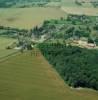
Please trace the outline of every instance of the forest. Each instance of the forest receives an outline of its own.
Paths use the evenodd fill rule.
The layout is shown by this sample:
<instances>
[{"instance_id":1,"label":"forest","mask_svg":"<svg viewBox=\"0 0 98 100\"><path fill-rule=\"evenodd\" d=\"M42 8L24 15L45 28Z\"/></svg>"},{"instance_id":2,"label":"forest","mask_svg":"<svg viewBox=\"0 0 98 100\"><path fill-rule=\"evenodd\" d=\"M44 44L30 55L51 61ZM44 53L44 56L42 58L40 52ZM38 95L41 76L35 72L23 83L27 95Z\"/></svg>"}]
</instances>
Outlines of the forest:
<instances>
[{"instance_id":1,"label":"forest","mask_svg":"<svg viewBox=\"0 0 98 100\"><path fill-rule=\"evenodd\" d=\"M66 44L62 44L58 42L59 43L45 43L39 44L39 49L40 49L42 53L49 62L49 63L53 65L53 66L58 72L64 80L69 86L77 88L79 87L92 88L96 90L98 90L98 50L90 50L83 48L78 47L69 45L68 47Z\"/></svg>"}]
</instances>

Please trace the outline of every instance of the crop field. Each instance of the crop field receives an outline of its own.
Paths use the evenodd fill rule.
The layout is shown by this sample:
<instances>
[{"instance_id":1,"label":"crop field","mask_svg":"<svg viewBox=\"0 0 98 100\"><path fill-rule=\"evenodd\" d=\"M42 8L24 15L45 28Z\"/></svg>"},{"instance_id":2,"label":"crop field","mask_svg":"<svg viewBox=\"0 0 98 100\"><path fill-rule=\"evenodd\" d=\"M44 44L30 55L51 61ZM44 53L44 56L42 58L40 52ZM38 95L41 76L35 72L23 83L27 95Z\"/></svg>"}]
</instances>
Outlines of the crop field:
<instances>
[{"instance_id":1,"label":"crop field","mask_svg":"<svg viewBox=\"0 0 98 100\"><path fill-rule=\"evenodd\" d=\"M96 16L97 15L98 17L98 11L97 13L98 9L98 8L94 8L90 3L85 3L81 6L80 6L76 4L75 5L75 0L62 0L62 5L61 9L67 13L68 14L83 14Z\"/></svg>"},{"instance_id":2,"label":"crop field","mask_svg":"<svg viewBox=\"0 0 98 100\"><path fill-rule=\"evenodd\" d=\"M68 14L76 14L81 15L82 14L94 16L98 16L98 8L86 8L78 7L80 8L74 7L62 7L61 9L67 13Z\"/></svg>"},{"instance_id":3,"label":"crop field","mask_svg":"<svg viewBox=\"0 0 98 100\"><path fill-rule=\"evenodd\" d=\"M1 58L10 54L16 51L17 50L7 50L6 47L15 41L14 39L10 38L8 38L0 37L0 58Z\"/></svg>"},{"instance_id":4,"label":"crop field","mask_svg":"<svg viewBox=\"0 0 98 100\"><path fill-rule=\"evenodd\" d=\"M37 25L39 25L45 20L52 19L56 19L62 17L66 16L65 15L65 12L61 10L58 8L54 8L46 7L48 8L40 7L35 7L31 8L12 8L4 9L0 9L0 25L13 27L18 28L22 28L29 29Z\"/></svg>"},{"instance_id":5,"label":"crop field","mask_svg":"<svg viewBox=\"0 0 98 100\"><path fill-rule=\"evenodd\" d=\"M98 93L95 91L85 89L75 90L68 87L60 77L57 73L48 63L43 57L40 53L39 56L30 55L30 52L26 52L22 54L19 53L19 54L15 56L10 58L4 62L0 63L0 99L3 100L98 100Z\"/></svg>"}]
</instances>

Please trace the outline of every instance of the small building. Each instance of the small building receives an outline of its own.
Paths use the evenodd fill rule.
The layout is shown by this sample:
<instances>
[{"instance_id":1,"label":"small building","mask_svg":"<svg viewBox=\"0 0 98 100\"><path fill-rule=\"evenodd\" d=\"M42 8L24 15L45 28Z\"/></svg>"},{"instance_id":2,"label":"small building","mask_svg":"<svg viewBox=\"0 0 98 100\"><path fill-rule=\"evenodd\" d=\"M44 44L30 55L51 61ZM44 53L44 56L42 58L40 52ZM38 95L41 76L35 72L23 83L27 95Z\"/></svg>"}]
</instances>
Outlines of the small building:
<instances>
[{"instance_id":1,"label":"small building","mask_svg":"<svg viewBox=\"0 0 98 100\"><path fill-rule=\"evenodd\" d=\"M88 45L87 46L92 48L93 46L93 48L96 47L96 44L92 43L88 43Z\"/></svg>"},{"instance_id":2,"label":"small building","mask_svg":"<svg viewBox=\"0 0 98 100\"><path fill-rule=\"evenodd\" d=\"M87 41L85 41L79 40L78 43L80 45L87 45L88 44Z\"/></svg>"}]
</instances>

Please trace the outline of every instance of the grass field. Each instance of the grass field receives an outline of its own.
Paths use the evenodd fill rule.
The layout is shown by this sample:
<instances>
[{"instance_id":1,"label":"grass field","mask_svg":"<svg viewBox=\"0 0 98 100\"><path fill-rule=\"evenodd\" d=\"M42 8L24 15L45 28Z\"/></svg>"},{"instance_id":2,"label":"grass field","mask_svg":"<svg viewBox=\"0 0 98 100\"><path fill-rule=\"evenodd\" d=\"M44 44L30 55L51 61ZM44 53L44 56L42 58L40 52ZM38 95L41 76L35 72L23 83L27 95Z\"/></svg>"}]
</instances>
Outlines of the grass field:
<instances>
[{"instance_id":1,"label":"grass field","mask_svg":"<svg viewBox=\"0 0 98 100\"><path fill-rule=\"evenodd\" d=\"M10 38L0 37L0 58L1 58L10 54L16 51L17 50L8 50L5 48L15 41L14 39Z\"/></svg>"},{"instance_id":2,"label":"grass field","mask_svg":"<svg viewBox=\"0 0 98 100\"><path fill-rule=\"evenodd\" d=\"M34 7L32 8L12 8L4 9L0 9L0 25L13 27L20 28L24 28L29 29L37 25L41 24L44 20L55 19L65 16L65 12L61 10L58 8L54 8L46 7L48 8L40 7Z\"/></svg>"},{"instance_id":3,"label":"grass field","mask_svg":"<svg viewBox=\"0 0 98 100\"><path fill-rule=\"evenodd\" d=\"M0 63L0 100L98 100L98 92L86 89L80 90L75 90L68 87L60 77L57 73L47 62L39 53L39 56L32 56L31 57L30 52L26 52L23 54L18 54L17 56L9 58L10 59L4 62Z\"/></svg>"}]
</instances>

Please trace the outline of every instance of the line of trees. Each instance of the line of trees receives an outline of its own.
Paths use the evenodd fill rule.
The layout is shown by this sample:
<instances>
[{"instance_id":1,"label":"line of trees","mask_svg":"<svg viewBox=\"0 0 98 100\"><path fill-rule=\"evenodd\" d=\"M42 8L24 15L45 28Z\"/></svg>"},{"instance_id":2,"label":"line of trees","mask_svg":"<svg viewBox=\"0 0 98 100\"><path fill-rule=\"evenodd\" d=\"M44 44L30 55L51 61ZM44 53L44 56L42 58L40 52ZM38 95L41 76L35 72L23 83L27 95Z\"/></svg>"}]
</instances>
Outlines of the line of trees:
<instances>
[{"instance_id":1,"label":"line of trees","mask_svg":"<svg viewBox=\"0 0 98 100\"><path fill-rule=\"evenodd\" d=\"M5 36L15 38L17 38L17 35L18 33L26 35L25 34L29 31L25 29L12 28L10 27L0 26L0 36Z\"/></svg>"},{"instance_id":2,"label":"line of trees","mask_svg":"<svg viewBox=\"0 0 98 100\"><path fill-rule=\"evenodd\" d=\"M0 8L7 8L15 6L19 5L17 6L20 7L29 7L30 5L35 6L33 5L43 6L48 3L51 2L60 2L62 0L0 0Z\"/></svg>"}]
</instances>

